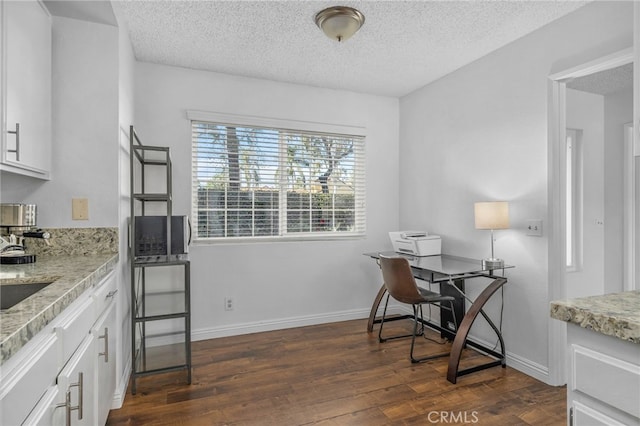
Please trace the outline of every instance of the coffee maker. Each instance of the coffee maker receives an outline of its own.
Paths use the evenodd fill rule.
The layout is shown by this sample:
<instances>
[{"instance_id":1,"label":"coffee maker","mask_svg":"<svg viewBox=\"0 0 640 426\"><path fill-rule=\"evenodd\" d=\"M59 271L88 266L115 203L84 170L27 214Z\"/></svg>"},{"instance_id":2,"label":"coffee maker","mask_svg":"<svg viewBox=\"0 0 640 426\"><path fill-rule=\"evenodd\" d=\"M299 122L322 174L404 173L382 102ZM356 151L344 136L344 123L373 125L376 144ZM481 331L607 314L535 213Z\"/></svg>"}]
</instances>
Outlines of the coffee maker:
<instances>
[{"instance_id":1,"label":"coffee maker","mask_svg":"<svg viewBox=\"0 0 640 426\"><path fill-rule=\"evenodd\" d=\"M49 233L37 228L36 223L36 216L37 209L35 204L8 204L2 203L0 206L0 264L18 264L31 263L35 262L36 258L35 254L29 254L25 253L25 246L24 242L25 238L39 238L44 239L48 244Z\"/></svg>"}]
</instances>

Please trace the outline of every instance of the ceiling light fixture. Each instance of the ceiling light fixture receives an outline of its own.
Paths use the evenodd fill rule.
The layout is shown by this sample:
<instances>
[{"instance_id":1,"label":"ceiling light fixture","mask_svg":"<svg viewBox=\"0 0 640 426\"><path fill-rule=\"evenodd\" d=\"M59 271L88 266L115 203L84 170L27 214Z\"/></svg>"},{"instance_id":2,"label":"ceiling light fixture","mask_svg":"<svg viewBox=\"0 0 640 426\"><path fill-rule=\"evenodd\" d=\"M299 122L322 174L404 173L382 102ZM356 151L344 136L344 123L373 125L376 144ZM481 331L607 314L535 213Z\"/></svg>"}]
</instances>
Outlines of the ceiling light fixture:
<instances>
[{"instance_id":1,"label":"ceiling light fixture","mask_svg":"<svg viewBox=\"0 0 640 426\"><path fill-rule=\"evenodd\" d=\"M351 7L339 6L335 6L323 10L317 13L315 17L315 24L330 38L340 42L348 39L356 33L362 26L365 20L364 15L359 11Z\"/></svg>"}]
</instances>

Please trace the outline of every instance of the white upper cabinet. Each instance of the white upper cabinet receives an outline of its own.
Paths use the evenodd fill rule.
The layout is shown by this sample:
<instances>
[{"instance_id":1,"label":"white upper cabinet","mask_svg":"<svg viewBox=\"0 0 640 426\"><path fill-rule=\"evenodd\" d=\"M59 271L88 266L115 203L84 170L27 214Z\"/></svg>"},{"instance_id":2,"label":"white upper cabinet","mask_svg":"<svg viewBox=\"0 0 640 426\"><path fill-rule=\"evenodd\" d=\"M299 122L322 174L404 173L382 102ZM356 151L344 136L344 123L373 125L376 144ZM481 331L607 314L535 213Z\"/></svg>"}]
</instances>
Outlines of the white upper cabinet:
<instances>
[{"instance_id":1,"label":"white upper cabinet","mask_svg":"<svg viewBox=\"0 0 640 426\"><path fill-rule=\"evenodd\" d=\"M2 126L0 168L2 170L44 179L50 179L51 159L51 136L52 124L51 111L52 81L51 77L52 57L52 27L50 14L38 0L0 2L1 24L2 22L1 41L2 53L0 70L2 74Z\"/></svg>"}]
</instances>

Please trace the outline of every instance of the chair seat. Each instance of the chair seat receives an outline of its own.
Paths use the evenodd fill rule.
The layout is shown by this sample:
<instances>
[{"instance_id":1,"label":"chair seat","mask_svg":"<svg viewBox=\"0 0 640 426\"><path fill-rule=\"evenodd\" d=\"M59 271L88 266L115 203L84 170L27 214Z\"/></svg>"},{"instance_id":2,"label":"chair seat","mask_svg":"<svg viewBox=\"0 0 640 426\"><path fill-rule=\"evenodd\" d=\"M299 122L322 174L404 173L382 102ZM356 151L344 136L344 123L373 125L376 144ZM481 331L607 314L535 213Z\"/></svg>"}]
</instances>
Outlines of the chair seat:
<instances>
[{"instance_id":1,"label":"chair seat","mask_svg":"<svg viewBox=\"0 0 640 426\"><path fill-rule=\"evenodd\" d=\"M456 299L451 296L447 296L439 294L439 293L428 290L418 286L418 290L425 302L432 302L453 301Z\"/></svg>"}]
</instances>

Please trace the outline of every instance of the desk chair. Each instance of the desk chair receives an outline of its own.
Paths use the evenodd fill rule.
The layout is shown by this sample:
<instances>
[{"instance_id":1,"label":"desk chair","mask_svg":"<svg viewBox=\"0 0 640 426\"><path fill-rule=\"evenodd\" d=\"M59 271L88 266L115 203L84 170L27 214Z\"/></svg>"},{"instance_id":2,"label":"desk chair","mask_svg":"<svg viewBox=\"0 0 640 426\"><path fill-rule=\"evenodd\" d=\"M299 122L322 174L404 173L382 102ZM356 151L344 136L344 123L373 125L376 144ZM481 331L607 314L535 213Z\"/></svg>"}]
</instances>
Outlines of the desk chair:
<instances>
[{"instance_id":1,"label":"desk chair","mask_svg":"<svg viewBox=\"0 0 640 426\"><path fill-rule=\"evenodd\" d=\"M448 356L449 352L418 358L414 358L414 348L416 336L424 335L424 325L422 311L422 305L427 304L437 305L442 309L447 309L454 313L453 303L455 299L451 296L444 296L438 293L418 287L407 259L400 257L391 257L380 255L379 260L385 286L388 292L379 330L379 342L412 336L410 355L411 362L416 363L440 357ZM382 331L390 296L397 301L412 305L414 320L413 334L399 335L383 338ZM419 311L421 328L418 333L418 313ZM455 326L456 332L458 327L456 322ZM453 317L455 323L455 313Z\"/></svg>"}]
</instances>

